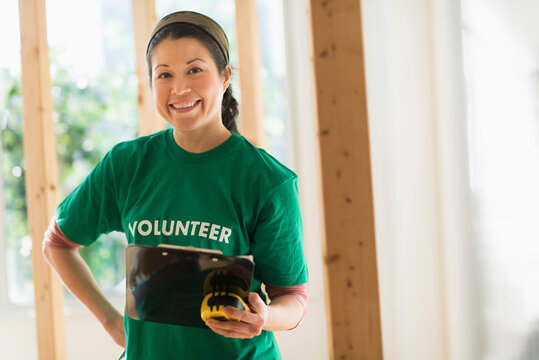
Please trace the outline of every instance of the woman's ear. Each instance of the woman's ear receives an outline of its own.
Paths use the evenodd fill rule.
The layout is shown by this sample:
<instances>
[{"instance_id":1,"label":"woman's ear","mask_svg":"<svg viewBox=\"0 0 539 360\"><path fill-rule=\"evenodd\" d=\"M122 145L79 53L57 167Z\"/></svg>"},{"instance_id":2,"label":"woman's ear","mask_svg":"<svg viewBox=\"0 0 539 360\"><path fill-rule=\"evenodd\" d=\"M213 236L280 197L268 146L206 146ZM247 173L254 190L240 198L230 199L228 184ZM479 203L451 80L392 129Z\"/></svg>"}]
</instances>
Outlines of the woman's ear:
<instances>
[{"instance_id":1,"label":"woman's ear","mask_svg":"<svg viewBox=\"0 0 539 360\"><path fill-rule=\"evenodd\" d=\"M229 87L231 80L232 73L232 69L230 65L228 64L223 71L223 76L224 80L223 85L223 93Z\"/></svg>"}]
</instances>

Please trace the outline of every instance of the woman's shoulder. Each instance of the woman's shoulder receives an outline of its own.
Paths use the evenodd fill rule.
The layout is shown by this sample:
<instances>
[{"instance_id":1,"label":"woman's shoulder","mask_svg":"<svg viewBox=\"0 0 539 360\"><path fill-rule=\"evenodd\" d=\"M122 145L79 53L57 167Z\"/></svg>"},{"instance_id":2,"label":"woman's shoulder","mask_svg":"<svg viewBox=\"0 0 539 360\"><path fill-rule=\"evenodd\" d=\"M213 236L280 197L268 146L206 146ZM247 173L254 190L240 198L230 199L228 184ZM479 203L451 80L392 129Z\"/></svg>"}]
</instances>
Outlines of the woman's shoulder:
<instances>
[{"instance_id":1,"label":"woman's shoulder","mask_svg":"<svg viewBox=\"0 0 539 360\"><path fill-rule=\"evenodd\" d=\"M242 148L242 162L240 166L244 167L246 171L250 173L252 177L261 177L271 181L269 182L279 184L293 178L297 178L297 174L266 150L262 148L257 147L246 139L242 137L244 141Z\"/></svg>"},{"instance_id":2,"label":"woman's shoulder","mask_svg":"<svg viewBox=\"0 0 539 360\"><path fill-rule=\"evenodd\" d=\"M120 160L125 159L133 159L133 156L139 156L144 154L148 151L157 147L155 146L161 144L165 139L166 134L168 129L149 135L145 136L141 136L134 139L120 142L113 146L109 152L111 156L115 158Z\"/></svg>"}]
</instances>

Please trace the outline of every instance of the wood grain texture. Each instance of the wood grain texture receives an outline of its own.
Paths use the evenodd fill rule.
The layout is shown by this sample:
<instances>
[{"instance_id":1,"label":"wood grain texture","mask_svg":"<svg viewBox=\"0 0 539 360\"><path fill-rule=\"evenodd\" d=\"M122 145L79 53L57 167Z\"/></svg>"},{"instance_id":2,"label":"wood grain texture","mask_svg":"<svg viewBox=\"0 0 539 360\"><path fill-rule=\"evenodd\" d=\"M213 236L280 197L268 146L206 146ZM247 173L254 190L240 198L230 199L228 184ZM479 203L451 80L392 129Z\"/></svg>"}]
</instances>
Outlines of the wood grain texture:
<instances>
[{"instance_id":1,"label":"wood grain texture","mask_svg":"<svg viewBox=\"0 0 539 360\"><path fill-rule=\"evenodd\" d=\"M330 350L334 359L383 359L382 346L373 203L371 175L366 91L360 4L359 0L311 0L315 78L317 101L325 225L325 246L324 250Z\"/></svg>"},{"instance_id":2,"label":"wood grain texture","mask_svg":"<svg viewBox=\"0 0 539 360\"><path fill-rule=\"evenodd\" d=\"M19 6L21 41L22 85L24 128L24 147L26 190L29 228L32 241L32 259L39 360L62 360L66 358L63 310L63 292L61 283L46 262L42 254L42 240L57 203L56 191L57 187L56 154L50 79L45 6L45 0L19 0Z\"/></svg>"},{"instance_id":3,"label":"wood grain texture","mask_svg":"<svg viewBox=\"0 0 539 360\"><path fill-rule=\"evenodd\" d=\"M240 113L240 130L245 137L256 146L264 148L266 146L266 142L263 119L263 98L261 74L261 51L255 0L236 0L236 26L238 50L240 83L241 94Z\"/></svg>"},{"instance_id":4,"label":"wood grain texture","mask_svg":"<svg viewBox=\"0 0 539 360\"><path fill-rule=\"evenodd\" d=\"M153 98L149 80L146 58L146 51L150 35L156 23L155 0L132 0L133 11L136 61L136 74L138 78L138 92L139 136L149 135L165 129L166 128L165 121L158 113L153 103Z\"/></svg>"}]
</instances>

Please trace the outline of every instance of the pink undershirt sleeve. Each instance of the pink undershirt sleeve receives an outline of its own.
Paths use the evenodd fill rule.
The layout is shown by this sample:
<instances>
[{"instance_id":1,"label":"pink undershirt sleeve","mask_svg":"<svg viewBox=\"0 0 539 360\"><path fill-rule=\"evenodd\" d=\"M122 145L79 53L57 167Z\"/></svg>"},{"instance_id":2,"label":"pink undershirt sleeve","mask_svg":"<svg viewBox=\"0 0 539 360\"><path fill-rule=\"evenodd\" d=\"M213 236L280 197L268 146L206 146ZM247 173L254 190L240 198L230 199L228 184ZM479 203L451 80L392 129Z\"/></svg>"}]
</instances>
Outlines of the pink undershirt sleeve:
<instances>
[{"instance_id":1,"label":"pink undershirt sleeve","mask_svg":"<svg viewBox=\"0 0 539 360\"><path fill-rule=\"evenodd\" d=\"M307 290L307 284L303 284L299 285L282 287L269 284L265 284L265 288L267 293L270 300L276 297L285 295L292 296L298 300L301 304L303 308L303 313L298 323L293 327L289 330L296 328L302 321L305 315L306 311L306 307L308 299Z\"/></svg>"},{"instance_id":2,"label":"pink undershirt sleeve","mask_svg":"<svg viewBox=\"0 0 539 360\"><path fill-rule=\"evenodd\" d=\"M44 249L46 247L62 249L68 249L75 250L83 246L70 240L63 234L59 228L55 217L53 217L49 226L44 235L43 245Z\"/></svg>"}]
</instances>

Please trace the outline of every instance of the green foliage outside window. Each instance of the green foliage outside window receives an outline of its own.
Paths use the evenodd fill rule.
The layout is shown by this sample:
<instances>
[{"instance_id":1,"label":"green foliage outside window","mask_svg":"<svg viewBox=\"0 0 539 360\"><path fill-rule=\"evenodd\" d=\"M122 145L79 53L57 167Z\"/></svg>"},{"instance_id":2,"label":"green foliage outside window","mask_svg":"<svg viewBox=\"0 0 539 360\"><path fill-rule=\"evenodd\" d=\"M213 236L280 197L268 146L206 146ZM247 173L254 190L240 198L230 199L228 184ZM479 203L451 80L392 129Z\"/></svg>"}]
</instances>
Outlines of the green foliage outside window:
<instances>
[{"instance_id":1,"label":"green foliage outside window","mask_svg":"<svg viewBox=\"0 0 539 360\"><path fill-rule=\"evenodd\" d=\"M137 120L136 109L136 95L137 87L136 78L132 74L117 72L113 74L102 71L93 79L79 78L73 79L69 69L59 67L54 61L51 65L52 93L54 108L53 118L55 127L58 162L59 202L72 191L115 143L135 137ZM2 166L4 193L6 250L11 293L8 298L15 302L31 302L33 290L30 255L31 243L28 234L28 228L25 187L25 166L23 158L23 134L22 101L19 77L4 69L0 69L0 104L1 112L0 125L2 148ZM89 247L80 249L81 255L88 263L98 282L106 291L113 289L124 277L123 258L125 243L125 235L111 232Z\"/></svg>"},{"instance_id":2,"label":"green foliage outside window","mask_svg":"<svg viewBox=\"0 0 539 360\"><path fill-rule=\"evenodd\" d=\"M127 2L103 2L103 28L104 64L95 75L79 76L77 70L61 63L68 51L55 48L50 49L52 87L51 92L54 108L53 118L55 128L58 163L59 202L77 186L112 146L121 141L135 138L138 121L136 111L138 84L134 74L133 37L129 22L130 16L124 12ZM20 75L14 71L0 68L0 108L1 160L5 206L4 219L5 225L8 296L11 301L17 303L31 303L33 299L33 287L30 255L32 243L28 234L25 188L25 166L23 158L23 126ZM275 20L269 16L268 10L275 6L282 11L280 3L267 0L258 0L262 50L263 62L262 78L265 109L265 125L269 151L286 164L285 121L286 107L284 61L284 40L281 33L275 31ZM124 276L124 259L125 235L118 232L102 236L92 246L78 250L88 263L98 282L105 291L110 291L120 283ZM221 1L203 0L195 2L164 0L158 0L157 5L158 17L180 9L198 11L213 17L221 24L230 38L232 66L237 66L236 39L234 20L234 4L232 0ZM233 85L236 96L239 100L242 96L236 83L242 68L234 68Z\"/></svg>"}]
</instances>

